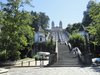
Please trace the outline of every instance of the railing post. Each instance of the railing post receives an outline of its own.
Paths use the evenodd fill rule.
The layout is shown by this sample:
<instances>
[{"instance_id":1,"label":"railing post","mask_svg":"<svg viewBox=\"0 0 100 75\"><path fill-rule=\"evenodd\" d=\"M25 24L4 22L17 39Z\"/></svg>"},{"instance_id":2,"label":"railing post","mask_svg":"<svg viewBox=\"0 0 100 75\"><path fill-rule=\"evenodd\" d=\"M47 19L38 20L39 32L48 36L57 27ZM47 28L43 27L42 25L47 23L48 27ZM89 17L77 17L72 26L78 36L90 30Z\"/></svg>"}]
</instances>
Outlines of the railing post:
<instances>
[{"instance_id":1,"label":"railing post","mask_svg":"<svg viewBox=\"0 0 100 75\"><path fill-rule=\"evenodd\" d=\"M21 66L23 66L23 60L21 63Z\"/></svg>"},{"instance_id":2,"label":"railing post","mask_svg":"<svg viewBox=\"0 0 100 75\"><path fill-rule=\"evenodd\" d=\"M30 61L28 61L28 66L30 66Z\"/></svg>"},{"instance_id":3,"label":"railing post","mask_svg":"<svg viewBox=\"0 0 100 75\"><path fill-rule=\"evenodd\" d=\"M35 58L35 66L37 66L37 60Z\"/></svg>"},{"instance_id":4,"label":"railing post","mask_svg":"<svg viewBox=\"0 0 100 75\"><path fill-rule=\"evenodd\" d=\"M58 43L56 39L56 48L57 58L57 62L58 60Z\"/></svg>"}]
</instances>

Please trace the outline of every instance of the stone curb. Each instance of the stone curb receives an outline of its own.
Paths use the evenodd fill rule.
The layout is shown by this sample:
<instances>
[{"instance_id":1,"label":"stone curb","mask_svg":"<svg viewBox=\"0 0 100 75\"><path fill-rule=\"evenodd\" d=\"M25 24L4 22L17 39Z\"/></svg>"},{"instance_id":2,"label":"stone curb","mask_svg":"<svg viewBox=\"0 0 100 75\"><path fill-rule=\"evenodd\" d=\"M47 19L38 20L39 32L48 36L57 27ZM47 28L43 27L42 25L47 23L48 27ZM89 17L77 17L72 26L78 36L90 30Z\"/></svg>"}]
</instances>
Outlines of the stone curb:
<instances>
[{"instance_id":1,"label":"stone curb","mask_svg":"<svg viewBox=\"0 0 100 75\"><path fill-rule=\"evenodd\" d=\"M9 72L8 71L8 69L0 69L0 74L5 73Z\"/></svg>"}]
</instances>

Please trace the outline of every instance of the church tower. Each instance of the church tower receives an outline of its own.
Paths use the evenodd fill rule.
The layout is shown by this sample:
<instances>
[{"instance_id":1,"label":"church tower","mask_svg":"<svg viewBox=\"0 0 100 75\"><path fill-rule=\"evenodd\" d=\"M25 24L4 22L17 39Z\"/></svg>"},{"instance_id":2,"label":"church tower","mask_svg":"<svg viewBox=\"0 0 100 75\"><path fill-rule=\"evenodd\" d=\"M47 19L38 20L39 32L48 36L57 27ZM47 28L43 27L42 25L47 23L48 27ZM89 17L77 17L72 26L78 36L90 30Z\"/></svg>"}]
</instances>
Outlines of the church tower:
<instances>
[{"instance_id":1,"label":"church tower","mask_svg":"<svg viewBox=\"0 0 100 75\"><path fill-rule=\"evenodd\" d=\"M59 22L59 27L62 28L62 21Z\"/></svg>"},{"instance_id":2,"label":"church tower","mask_svg":"<svg viewBox=\"0 0 100 75\"><path fill-rule=\"evenodd\" d=\"M55 26L54 21L51 22L52 28L56 27Z\"/></svg>"}]
</instances>

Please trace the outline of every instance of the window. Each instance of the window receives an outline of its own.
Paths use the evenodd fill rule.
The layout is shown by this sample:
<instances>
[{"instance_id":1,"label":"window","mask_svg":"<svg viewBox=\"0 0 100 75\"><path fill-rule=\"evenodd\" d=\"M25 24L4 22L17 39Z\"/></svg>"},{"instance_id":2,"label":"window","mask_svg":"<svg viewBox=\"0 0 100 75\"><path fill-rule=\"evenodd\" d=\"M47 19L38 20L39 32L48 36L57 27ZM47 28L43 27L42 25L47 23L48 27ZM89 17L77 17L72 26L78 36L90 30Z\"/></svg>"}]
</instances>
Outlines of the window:
<instances>
[{"instance_id":1,"label":"window","mask_svg":"<svg viewBox=\"0 0 100 75\"><path fill-rule=\"evenodd\" d=\"M42 41L42 37L40 37L40 41Z\"/></svg>"}]
</instances>

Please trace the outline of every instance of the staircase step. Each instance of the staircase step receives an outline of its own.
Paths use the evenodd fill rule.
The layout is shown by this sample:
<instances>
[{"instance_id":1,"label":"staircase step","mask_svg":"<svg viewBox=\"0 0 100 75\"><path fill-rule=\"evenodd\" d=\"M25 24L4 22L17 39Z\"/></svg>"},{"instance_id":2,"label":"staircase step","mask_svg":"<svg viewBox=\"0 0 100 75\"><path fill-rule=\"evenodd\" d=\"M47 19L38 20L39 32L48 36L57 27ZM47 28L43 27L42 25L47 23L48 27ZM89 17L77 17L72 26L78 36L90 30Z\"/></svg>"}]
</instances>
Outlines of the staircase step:
<instances>
[{"instance_id":1,"label":"staircase step","mask_svg":"<svg viewBox=\"0 0 100 75\"><path fill-rule=\"evenodd\" d=\"M72 54L74 53L70 53L67 45L64 45L58 44L58 61L52 65L50 66L55 67L60 67L71 66L69 67L73 66L71 67L77 66L75 67L82 66L79 61L77 57L74 57L76 56Z\"/></svg>"},{"instance_id":2,"label":"staircase step","mask_svg":"<svg viewBox=\"0 0 100 75\"><path fill-rule=\"evenodd\" d=\"M71 64L67 64L65 65L51 65L51 67L83 67L83 65L78 65L80 64L76 65Z\"/></svg>"}]
</instances>

